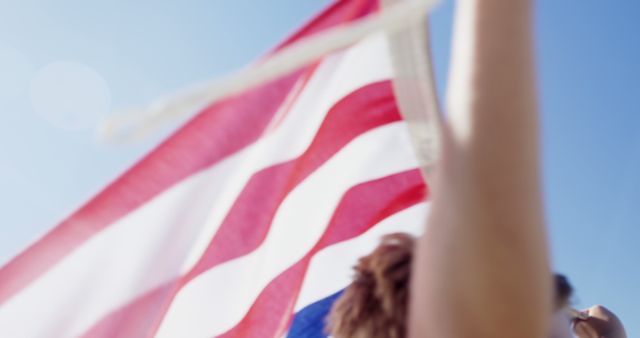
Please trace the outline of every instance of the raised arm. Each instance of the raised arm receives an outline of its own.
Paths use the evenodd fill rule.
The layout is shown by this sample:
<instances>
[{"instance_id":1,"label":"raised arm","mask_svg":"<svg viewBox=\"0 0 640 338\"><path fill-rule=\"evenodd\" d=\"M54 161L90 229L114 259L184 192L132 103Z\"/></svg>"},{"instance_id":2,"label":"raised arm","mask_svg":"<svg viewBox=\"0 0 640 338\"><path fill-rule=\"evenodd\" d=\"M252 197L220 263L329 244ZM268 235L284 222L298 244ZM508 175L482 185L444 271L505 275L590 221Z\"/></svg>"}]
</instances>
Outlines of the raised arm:
<instances>
[{"instance_id":1,"label":"raised arm","mask_svg":"<svg viewBox=\"0 0 640 338\"><path fill-rule=\"evenodd\" d=\"M421 239L413 268L410 326L410 337L466 338L502 337L541 338L546 336L551 309L551 276L548 264L546 236L541 203L538 155L538 130L532 38L532 0L457 0L452 57L447 102L449 121L443 131L442 155L433 182L432 207L425 234Z\"/></svg>"}]
</instances>

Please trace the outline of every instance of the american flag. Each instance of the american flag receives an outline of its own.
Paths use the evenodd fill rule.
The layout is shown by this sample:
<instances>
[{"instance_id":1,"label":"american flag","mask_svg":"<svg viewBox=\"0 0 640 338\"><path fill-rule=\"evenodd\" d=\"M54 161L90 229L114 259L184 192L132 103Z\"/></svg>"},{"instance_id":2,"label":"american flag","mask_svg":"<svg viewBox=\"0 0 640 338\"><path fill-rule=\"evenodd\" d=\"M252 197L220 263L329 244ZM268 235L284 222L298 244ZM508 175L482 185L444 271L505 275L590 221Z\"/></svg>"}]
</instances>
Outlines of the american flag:
<instances>
[{"instance_id":1,"label":"american flag","mask_svg":"<svg viewBox=\"0 0 640 338\"><path fill-rule=\"evenodd\" d=\"M418 166L406 122L401 117L392 87L393 68L386 35L379 33L280 78L208 106L113 183L0 269L0 337L324 337L324 319L333 301L350 281L351 268L359 257L374 249L383 234L400 231L419 234L425 220L427 189ZM378 0L338 0L274 50L280 49L323 30L347 23L379 10Z\"/></svg>"}]
</instances>

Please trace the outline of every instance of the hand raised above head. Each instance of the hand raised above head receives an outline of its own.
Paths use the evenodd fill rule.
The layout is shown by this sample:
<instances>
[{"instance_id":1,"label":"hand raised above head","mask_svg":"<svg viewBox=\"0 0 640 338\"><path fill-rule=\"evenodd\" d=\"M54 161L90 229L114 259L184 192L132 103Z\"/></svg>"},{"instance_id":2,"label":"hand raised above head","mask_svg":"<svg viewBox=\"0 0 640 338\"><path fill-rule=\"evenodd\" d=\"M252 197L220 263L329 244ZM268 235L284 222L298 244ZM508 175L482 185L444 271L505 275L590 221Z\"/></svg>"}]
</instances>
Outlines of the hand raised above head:
<instances>
[{"instance_id":1,"label":"hand raised above head","mask_svg":"<svg viewBox=\"0 0 640 338\"><path fill-rule=\"evenodd\" d=\"M595 305L583 312L588 314L588 319L578 319L574 320L573 325L575 334L580 338L627 338L623 324L615 314L603 306L599 305Z\"/></svg>"}]
</instances>

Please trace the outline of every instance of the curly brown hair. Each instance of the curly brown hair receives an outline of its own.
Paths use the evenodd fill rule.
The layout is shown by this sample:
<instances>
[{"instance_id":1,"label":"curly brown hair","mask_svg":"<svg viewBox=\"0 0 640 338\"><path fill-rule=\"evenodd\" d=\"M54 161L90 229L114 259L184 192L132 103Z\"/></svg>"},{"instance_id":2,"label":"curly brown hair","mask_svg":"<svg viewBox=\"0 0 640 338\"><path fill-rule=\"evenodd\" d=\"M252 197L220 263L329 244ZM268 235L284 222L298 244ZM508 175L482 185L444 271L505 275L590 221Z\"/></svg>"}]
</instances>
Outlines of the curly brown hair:
<instances>
[{"instance_id":1,"label":"curly brown hair","mask_svg":"<svg viewBox=\"0 0 640 338\"><path fill-rule=\"evenodd\" d=\"M407 305L412 254L414 243L414 238L408 234L396 233L384 236L380 245L369 255L361 258L354 268L355 272L354 280L334 304L328 318L328 331L333 337L372 338L404 338L406 333L405 322L408 310Z\"/></svg>"},{"instance_id":2,"label":"curly brown hair","mask_svg":"<svg viewBox=\"0 0 640 338\"><path fill-rule=\"evenodd\" d=\"M406 325L408 309L409 286L411 270L411 263L415 241L414 237L405 233L395 233L384 236L376 249L370 255L360 258L354 269L356 273L352 282L334 304L327 318L326 332L335 338L405 338L407 330ZM555 290L555 308L561 308L567 304L573 290L566 277L556 274L554 278Z\"/></svg>"}]
</instances>

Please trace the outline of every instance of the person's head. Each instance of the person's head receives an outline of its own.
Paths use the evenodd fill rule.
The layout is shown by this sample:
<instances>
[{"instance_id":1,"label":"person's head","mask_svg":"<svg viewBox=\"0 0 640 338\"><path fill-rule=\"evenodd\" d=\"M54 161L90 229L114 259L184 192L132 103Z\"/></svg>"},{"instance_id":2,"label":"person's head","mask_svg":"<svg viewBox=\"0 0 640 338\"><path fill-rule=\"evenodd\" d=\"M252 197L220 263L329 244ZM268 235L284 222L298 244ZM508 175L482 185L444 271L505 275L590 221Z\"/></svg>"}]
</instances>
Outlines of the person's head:
<instances>
[{"instance_id":1,"label":"person's head","mask_svg":"<svg viewBox=\"0 0 640 338\"><path fill-rule=\"evenodd\" d=\"M333 337L340 338L345 337L362 338L366 337L375 338L404 338L406 334L406 321L408 310L408 304L410 271L414 239L411 235L398 233L384 236L379 246L370 254L360 259L354 268L355 274L353 281L344 291L340 298L334 303L328 318L328 331Z\"/></svg>"},{"instance_id":2,"label":"person's head","mask_svg":"<svg viewBox=\"0 0 640 338\"><path fill-rule=\"evenodd\" d=\"M355 274L352 282L334 304L327 319L327 333L336 338L402 338L406 337L411 264L415 239L410 234L396 233L384 236L381 242L372 253L361 258L354 268ZM572 294L572 287L563 275L554 275L555 289L555 310L558 311L566 306Z\"/></svg>"},{"instance_id":3,"label":"person's head","mask_svg":"<svg viewBox=\"0 0 640 338\"><path fill-rule=\"evenodd\" d=\"M554 304L554 308L549 335L549 338L569 338L573 337L569 323L570 319L566 311L567 306L573 293L573 289L565 276L557 274L554 277L555 293Z\"/></svg>"}]
</instances>

